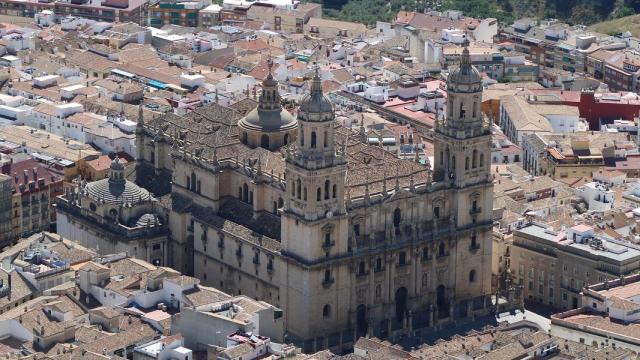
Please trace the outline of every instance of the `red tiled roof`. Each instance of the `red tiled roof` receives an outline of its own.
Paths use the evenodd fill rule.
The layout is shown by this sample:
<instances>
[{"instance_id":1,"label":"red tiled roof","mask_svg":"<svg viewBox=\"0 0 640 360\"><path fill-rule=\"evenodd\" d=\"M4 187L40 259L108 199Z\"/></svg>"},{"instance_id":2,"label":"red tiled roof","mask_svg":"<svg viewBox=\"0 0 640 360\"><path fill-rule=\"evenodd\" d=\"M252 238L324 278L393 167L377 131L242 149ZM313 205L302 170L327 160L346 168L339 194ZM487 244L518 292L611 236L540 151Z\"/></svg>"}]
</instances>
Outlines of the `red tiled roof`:
<instances>
[{"instance_id":1,"label":"red tiled roof","mask_svg":"<svg viewBox=\"0 0 640 360\"><path fill-rule=\"evenodd\" d=\"M87 162L87 165L98 171L103 170L110 168L112 160L108 155L102 155L97 158L93 160ZM122 164L126 165L128 160L124 159L119 159Z\"/></svg>"},{"instance_id":2,"label":"red tiled roof","mask_svg":"<svg viewBox=\"0 0 640 360\"><path fill-rule=\"evenodd\" d=\"M2 173L11 176L13 181L13 185L16 193L20 193L37 192L44 189L48 189L52 183L62 182L62 179L52 173L40 163L33 159L30 159L8 164L2 167ZM32 187L29 187L29 183L33 182ZM38 182L39 178L44 182ZM21 185L24 185L22 190L20 189Z\"/></svg>"}]
</instances>

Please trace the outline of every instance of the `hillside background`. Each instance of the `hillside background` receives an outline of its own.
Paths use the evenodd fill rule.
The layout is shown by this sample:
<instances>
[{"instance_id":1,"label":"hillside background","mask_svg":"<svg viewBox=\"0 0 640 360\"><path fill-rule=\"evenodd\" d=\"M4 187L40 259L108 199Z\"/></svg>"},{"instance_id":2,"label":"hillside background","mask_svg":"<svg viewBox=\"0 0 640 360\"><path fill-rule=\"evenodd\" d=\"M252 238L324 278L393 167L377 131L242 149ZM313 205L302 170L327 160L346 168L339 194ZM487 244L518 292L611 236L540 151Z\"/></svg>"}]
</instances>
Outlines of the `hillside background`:
<instances>
[{"instance_id":1,"label":"hillside background","mask_svg":"<svg viewBox=\"0 0 640 360\"><path fill-rule=\"evenodd\" d=\"M354 21L372 25L377 21L391 21L399 10L415 11L422 12L426 10L444 10L451 9L462 10L466 16L480 18L495 17L504 24L522 17L557 18L572 24L581 24L590 25L604 21L626 17L640 12L640 0L311 0L317 2L322 3L326 17L349 21Z\"/></svg>"}]
</instances>

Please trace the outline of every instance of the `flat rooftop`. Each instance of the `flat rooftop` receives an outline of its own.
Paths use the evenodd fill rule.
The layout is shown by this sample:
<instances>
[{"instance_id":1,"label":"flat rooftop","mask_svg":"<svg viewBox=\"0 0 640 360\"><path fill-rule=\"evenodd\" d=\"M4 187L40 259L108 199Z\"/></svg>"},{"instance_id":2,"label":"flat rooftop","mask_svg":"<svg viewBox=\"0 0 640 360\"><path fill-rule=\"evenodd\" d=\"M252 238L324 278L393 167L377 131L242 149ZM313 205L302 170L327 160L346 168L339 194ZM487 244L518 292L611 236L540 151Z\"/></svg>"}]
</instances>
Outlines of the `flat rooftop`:
<instances>
[{"instance_id":1,"label":"flat rooftop","mask_svg":"<svg viewBox=\"0 0 640 360\"><path fill-rule=\"evenodd\" d=\"M567 239L565 232L555 232L539 224L532 223L517 230L517 232L528 235L552 244L555 248L562 249L564 248L580 250L589 253L594 257L598 257L607 258L616 261L622 262L640 257L640 248L636 245L626 242L622 240L610 239L600 236L595 237L602 242L602 247L597 247L591 246L589 242L581 243L577 243Z\"/></svg>"}]
</instances>

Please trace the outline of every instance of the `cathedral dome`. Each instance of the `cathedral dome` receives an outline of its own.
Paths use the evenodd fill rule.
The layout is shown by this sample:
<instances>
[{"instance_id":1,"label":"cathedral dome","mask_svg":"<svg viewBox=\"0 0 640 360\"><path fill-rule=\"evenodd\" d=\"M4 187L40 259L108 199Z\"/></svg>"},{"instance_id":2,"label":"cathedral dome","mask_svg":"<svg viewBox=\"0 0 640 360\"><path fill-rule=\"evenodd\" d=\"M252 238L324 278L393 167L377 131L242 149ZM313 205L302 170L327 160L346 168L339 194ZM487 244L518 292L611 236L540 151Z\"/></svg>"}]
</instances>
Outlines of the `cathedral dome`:
<instances>
[{"instance_id":1,"label":"cathedral dome","mask_svg":"<svg viewBox=\"0 0 640 360\"><path fill-rule=\"evenodd\" d=\"M331 101L323 94L322 90L321 79L317 70L312 82L310 94L307 94L302 98L299 109L299 112L305 114L316 114L329 113L333 112L333 107Z\"/></svg>"},{"instance_id":2,"label":"cathedral dome","mask_svg":"<svg viewBox=\"0 0 640 360\"><path fill-rule=\"evenodd\" d=\"M468 49L465 45L461 58L460 66L451 71L447 79L448 89L455 92L476 92L482 89L482 77L480 73L471 63Z\"/></svg>"},{"instance_id":3,"label":"cathedral dome","mask_svg":"<svg viewBox=\"0 0 640 360\"><path fill-rule=\"evenodd\" d=\"M261 132L276 132L289 130L297 126L297 121L294 116L290 114L287 110L283 109L281 105L281 97L278 90L278 83L274 78L271 71L273 63L269 60L268 65L269 71L267 76L262 83L262 92L259 101L258 107L252 111L239 121L239 126L251 130Z\"/></svg>"},{"instance_id":4,"label":"cathedral dome","mask_svg":"<svg viewBox=\"0 0 640 360\"><path fill-rule=\"evenodd\" d=\"M297 121L294 116L287 111L288 110L281 108L269 110L261 110L259 107L253 110L243 118L240 120L239 124L241 127L250 129L255 131L270 132L284 131L297 126Z\"/></svg>"},{"instance_id":5,"label":"cathedral dome","mask_svg":"<svg viewBox=\"0 0 640 360\"><path fill-rule=\"evenodd\" d=\"M140 187L134 183L126 180L124 177L124 166L117 157L112 162L110 169L108 178L93 182L87 184L84 190L88 197L96 201L102 201L106 203L117 203L121 202L136 203L143 200L148 200L151 196L149 192L145 189Z\"/></svg>"}]
</instances>

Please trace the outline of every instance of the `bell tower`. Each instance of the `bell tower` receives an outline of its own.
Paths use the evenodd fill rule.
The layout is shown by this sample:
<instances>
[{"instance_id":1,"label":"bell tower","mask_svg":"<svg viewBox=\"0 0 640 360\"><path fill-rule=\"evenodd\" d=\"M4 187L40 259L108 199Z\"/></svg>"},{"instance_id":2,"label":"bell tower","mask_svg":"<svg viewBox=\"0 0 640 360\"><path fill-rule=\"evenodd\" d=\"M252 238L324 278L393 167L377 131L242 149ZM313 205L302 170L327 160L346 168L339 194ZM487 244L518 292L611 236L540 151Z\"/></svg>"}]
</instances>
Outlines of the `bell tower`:
<instances>
[{"instance_id":1,"label":"bell tower","mask_svg":"<svg viewBox=\"0 0 640 360\"><path fill-rule=\"evenodd\" d=\"M281 273L280 296L285 313L285 321L290 332L302 338L310 338L319 332L328 333L335 324L322 318L324 305L338 303L340 298L348 296L349 288L342 282L348 270L343 266L337 266L334 260L348 251L348 219L346 211L344 191L346 171L345 151L336 149L334 132L335 114L331 102L324 96L318 70L311 81L310 93L302 99L297 117L298 131L295 143L287 149L285 166L286 192L285 202L281 216L281 233L282 255L286 260L286 268ZM347 313L346 309L338 308L336 313Z\"/></svg>"},{"instance_id":2,"label":"bell tower","mask_svg":"<svg viewBox=\"0 0 640 360\"><path fill-rule=\"evenodd\" d=\"M465 43L461 58L460 66L451 71L447 80L448 98L444 120L438 120L434 130L435 170L434 177L451 201L449 219L453 229L447 245L455 252L455 261L452 265L455 269L452 286L448 294L448 302L459 308L466 309L465 314L479 313L488 308L491 286L492 211L493 207L493 185L490 170L491 141L490 124L484 117L480 109L483 88L481 75L471 63L469 51Z\"/></svg>"},{"instance_id":3,"label":"bell tower","mask_svg":"<svg viewBox=\"0 0 640 360\"><path fill-rule=\"evenodd\" d=\"M343 244L338 243L337 223L345 215L344 186L346 171L346 161L343 153L336 150L335 144L334 127L335 114L331 102L324 96L319 74L316 70L309 93L302 99L297 118L298 124L298 132L295 143L287 152L285 171L287 190L284 207L282 232L283 246L293 253L309 260L326 256L327 252L346 251L346 235ZM312 231L301 238L294 239L291 235L293 229L289 225L299 230L304 227L313 228L322 227L322 231ZM319 237L320 232L325 235ZM302 221L306 226L301 226Z\"/></svg>"},{"instance_id":4,"label":"bell tower","mask_svg":"<svg viewBox=\"0 0 640 360\"><path fill-rule=\"evenodd\" d=\"M469 51L465 44L461 57L460 66L450 72L447 83L448 99L444 121L437 119L434 134L435 159L434 170L434 177L436 181L450 182L454 187L464 187L480 182L488 181L490 170L490 160L491 144L490 125L484 119L480 106L482 99L482 78L477 69L471 64Z\"/></svg>"}]
</instances>

